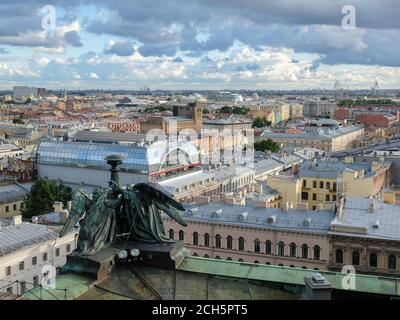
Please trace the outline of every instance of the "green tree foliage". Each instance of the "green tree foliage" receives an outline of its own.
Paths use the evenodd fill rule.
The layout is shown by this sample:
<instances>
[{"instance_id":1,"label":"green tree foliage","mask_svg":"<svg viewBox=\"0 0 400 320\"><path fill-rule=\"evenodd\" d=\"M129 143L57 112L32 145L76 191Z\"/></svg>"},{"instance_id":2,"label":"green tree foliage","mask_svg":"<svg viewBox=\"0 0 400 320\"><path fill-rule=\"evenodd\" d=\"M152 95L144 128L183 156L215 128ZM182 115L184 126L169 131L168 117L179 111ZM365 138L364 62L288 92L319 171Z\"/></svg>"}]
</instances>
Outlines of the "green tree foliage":
<instances>
[{"instance_id":1,"label":"green tree foliage","mask_svg":"<svg viewBox=\"0 0 400 320\"><path fill-rule=\"evenodd\" d=\"M340 100L338 103L339 106L354 106L373 105L391 105L396 104L395 102L390 99L367 99L369 100L359 99L354 100L352 99L343 99L345 100Z\"/></svg>"},{"instance_id":2,"label":"green tree foliage","mask_svg":"<svg viewBox=\"0 0 400 320\"><path fill-rule=\"evenodd\" d=\"M240 115L247 115L250 110L249 108L245 107L237 107L239 106L233 107L225 106L221 108L220 108L219 112L222 113L228 113Z\"/></svg>"},{"instance_id":3,"label":"green tree foliage","mask_svg":"<svg viewBox=\"0 0 400 320\"><path fill-rule=\"evenodd\" d=\"M265 116L263 117L257 117L254 119L252 127L261 128L268 126L271 126L271 121L268 121Z\"/></svg>"},{"instance_id":4,"label":"green tree foliage","mask_svg":"<svg viewBox=\"0 0 400 320\"><path fill-rule=\"evenodd\" d=\"M12 123L15 124L25 124L25 122L21 119L23 118L16 118L12 120Z\"/></svg>"},{"instance_id":5,"label":"green tree foliage","mask_svg":"<svg viewBox=\"0 0 400 320\"><path fill-rule=\"evenodd\" d=\"M254 149L257 151L264 151L268 150L274 153L275 153L279 152L280 148L278 144L270 139L266 139L268 140L264 140L256 141L254 144Z\"/></svg>"},{"instance_id":6,"label":"green tree foliage","mask_svg":"<svg viewBox=\"0 0 400 320\"><path fill-rule=\"evenodd\" d=\"M33 185L30 191L27 195L24 201L24 209L22 210L22 214L24 218L30 218L34 216L48 213L53 211L53 205L55 201L61 202L65 205L71 200L72 196L72 192L71 188L65 185L61 181L46 179L40 179Z\"/></svg>"}]
</instances>

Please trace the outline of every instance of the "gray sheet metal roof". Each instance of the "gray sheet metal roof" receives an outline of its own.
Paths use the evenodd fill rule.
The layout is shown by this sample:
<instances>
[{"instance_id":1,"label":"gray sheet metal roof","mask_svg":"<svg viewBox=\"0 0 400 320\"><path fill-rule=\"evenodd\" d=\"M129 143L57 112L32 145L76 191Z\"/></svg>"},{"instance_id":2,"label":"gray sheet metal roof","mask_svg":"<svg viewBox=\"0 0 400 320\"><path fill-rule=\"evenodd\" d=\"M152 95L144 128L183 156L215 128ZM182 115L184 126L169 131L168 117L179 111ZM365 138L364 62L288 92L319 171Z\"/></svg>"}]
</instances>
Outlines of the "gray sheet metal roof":
<instances>
[{"instance_id":1,"label":"gray sheet metal roof","mask_svg":"<svg viewBox=\"0 0 400 320\"><path fill-rule=\"evenodd\" d=\"M229 224L246 227L274 228L285 229L302 230L306 232L310 232L327 233L331 222L335 215L332 211L313 211L291 210L287 212L277 208L258 208L250 206L228 205L220 203L213 203L202 205L191 205L185 206L186 210L184 216L187 220L212 222L214 223ZM247 216L243 221L239 221L239 217L243 212L247 212ZM270 220L274 220L273 224Z\"/></svg>"},{"instance_id":2,"label":"gray sheet metal roof","mask_svg":"<svg viewBox=\"0 0 400 320\"><path fill-rule=\"evenodd\" d=\"M27 185L23 185L16 183L13 183L5 185L0 185L0 203L7 203L9 202L22 200L30 190L31 184Z\"/></svg>"},{"instance_id":3,"label":"gray sheet metal roof","mask_svg":"<svg viewBox=\"0 0 400 320\"><path fill-rule=\"evenodd\" d=\"M376 201L375 211L372 214L369 210L370 206L373 200L372 199L358 198L348 198L347 197L341 220L337 217L331 222L331 226L367 228L367 232L363 234L352 234L355 236L366 238L374 238L394 240L400 240L400 206L388 204L381 201ZM331 234L344 234L351 235L351 232L338 232L332 231ZM374 229L374 225L378 223L378 227Z\"/></svg>"},{"instance_id":4,"label":"gray sheet metal roof","mask_svg":"<svg viewBox=\"0 0 400 320\"><path fill-rule=\"evenodd\" d=\"M59 235L53 231L46 226L38 224L28 223L24 222L18 225L13 225L4 226L0 228L0 256L2 256L13 252L33 245L39 243L52 239L56 239Z\"/></svg>"},{"instance_id":5,"label":"gray sheet metal roof","mask_svg":"<svg viewBox=\"0 0 400 320\"><path fill-rule=\"evenodd\" d=\"M340 173L346 170L365 170L365 175L372 174L371 167L372 169L372 164L367 162L346 163L343 161L326 161L318 160L317 159L315 163L310 160L306 160L303 164L299 171L299 177L317 177L325 178L336 179Z\"/></svg>"}]
</instances>

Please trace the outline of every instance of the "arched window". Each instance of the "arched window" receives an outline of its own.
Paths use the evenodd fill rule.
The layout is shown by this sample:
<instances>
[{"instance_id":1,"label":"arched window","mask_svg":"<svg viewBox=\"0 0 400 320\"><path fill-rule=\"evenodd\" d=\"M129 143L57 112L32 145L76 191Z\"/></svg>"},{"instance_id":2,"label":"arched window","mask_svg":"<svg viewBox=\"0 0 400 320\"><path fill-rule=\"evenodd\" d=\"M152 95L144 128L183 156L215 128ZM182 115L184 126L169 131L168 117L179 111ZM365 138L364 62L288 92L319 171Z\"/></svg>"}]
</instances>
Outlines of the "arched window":
<instances>
[{"instance_id":1,"label":"arched window","mask_svg":"<svg viewBox=\"0 0 400 320\"><path fill-rule=\"evenodd\" d=\"M307 244L303 244L302 247L302 258L304 259L308 259L308 248Z\"/></svg>"},{"instance_id":2,"label":"arched window","mask_svg":"<svg viewBox=\"0 0 400 320\"><path fill-rule=\"evenodd\" d=\"M209 256L210 255L206 254L205 253L204 258L209 258Z\"/></svg>"},{"instance_id":3,"label":"arched window","mask_svg":"<svg viewBox=\"0 0 400 320\"><path fill-rule=\"evenodd\" d=\"M278 244L278 255L280 256L284 256L284 246L285 248L284 242L280 241Z\"/></svg>"},{"instance_id":4,"label":"arched window","mask_svg":"<svg viewBox=\"0 0 400 320\"><path fill-rule=\"evenodd\" d=\"M337 249L335 255L335 259L336 263L338 263L342 264L343 262L343 251L341 249Z\"/></svg>"},{"instance_id":5,"label":"arched window","mask_svg":"<svg viewBox=\"0 0 400 320\"><path fill-rule=\"evenodd\" d=\"M261 263L257 260L254 261L255 264L258 264Z\"/></svg>"},{"instance_id":6,"label":"arched window","mask_svg":"<svg viewBox=\"0 0 400 320\"><path fill-rule=\"evenodd\" d=\"M314 268L314 270L319 271L319 268Z\"/></svg>"},{"instance_id":7,"label":"arched window","mask_svg":"<svg viewBox=\"0 0 400 320\"><path fill-rule=\"evenodd\" d=\"M210 245L210 235L207 233L205 233L204 236L204 246L209 247Z\"/></svg>"},{"instance_id":8,"label":"arched window","mask_svg":"<svg viewBox=\"0 0 400 320\"><path fill-rule=\"evenodd\" d=\"M284 265L280 263L280 264L277 265L283 267Z\"/></svg>"},{"instance_id":9,"label":"arched window","mask_svg":"<svg viewBox=\"0 0 400 320\"><path fill-rule=\"evenodd\" d=\"M388 268L392 270L396 270L396 256L394 255L389 255L388 260Z\"/></svg>"},{"instance_id":10,"label":"arched window","mask_svg":"<svg viewBox=\"0 0 400 320\"><path fill-rule=\"evenodd\" d=\"M320 260L320 257L321 249L317 244L314 248L314 260Z\"/></svg>"},{"instance_id":11,"label":"arched window","mask_svg":"<svg viewBox=\"0 0 400 320\"><path fill-rule=\"evenodd\" d=\"M358 266L360 263L360 253L357 251L353 251L352 254L352 265Z\"/></svg>"},{"instance_id":12,"label":"arched window","mask_svg":"<svg viewBox=\"0 0 400 320\"><path fill-rule=\"evenodd\" d=\"M221 257L217 255L215 258L216 259L221 259Z\"/></svg>"},{"instance_id":13,"label":"arched window","mask_svg":"<svg viewBox=\"0 0 400 320\"><path fill-rule=\"evenodd\" d=\"M305 266L303 266L302 269L307 269L307 267Z\"/></svg>"},{"instance_id":14,"label":"arched window","mask_svg":"<svg viewBox=\"0 0 400 320\"><path fill-rule=\"evenodd\" d=\"M215 238L215 242L216 242L215 244L216 248L221 248L221 237L218 233Z\"/></svg>"},{"instance_id":15,"label":"arched window","mask_svg":"<svg viewBox=\"0 0 400 320\"><path fill-rule=\"evenodd\" d=\"M228 261L232 261L232 258L230 257L227 258Z\"/></svg>"},{"instance_id":16,"label":"arched window","mask_svg":"<svg viewBox=\"0 0 400 320\"><path fill-rule=\"evenodd\" d=\"M264 263L267 265L271 265L271 263L269 262Z\"/></svg>"},{"instance_id":17,"label":"arched window","mask_svg":"<svg viewBox=\"0 0 400 320\"><path fill-rule=\"evenodd\" d=\"M233 244L233 240L232 236L228 236L227 239L227 249L228 249L232 250Z\"/></svg>"},{"instance_id":18,"label":"arched window","mask_svg":"<svg viewBox=\"0 0 400 320\"><path fill-rule=\"evenodd\" d=\"M290 242L290 256L292 257L296 257L296 244L292 242L291 244Z\"/></svg>"},{"instance_id":19,"label":"arched window","mask_svg":"<svg viewBox=\"0 0 400 320\"><path fill-rule=\"evenodd\" d=\"M193 256L198 256L198 254L197 253L193 253Z\"/></svg>"},{"instance_id":20,"label":"arched window","mask_svg":"<svg viewBox=\"0 0 400 320\"><path fill-rule=\"evenodd\" d=\"M371 253L370 256L370 267L375 267L376 269L377 265L377 254L375 253Z\"/></svg>"},{"instance_id":21,"label":"arched window","mask_svg":"<svg viewBox=\"0 0 400 320\"><path fill-rule=\"evenodd\" d=\"M259 239L255 239L254 242L254 252L259 253L260 253L261 248L260 247L260 241Z\"/></svg>"},{"instance_id":22,"label":"arched window","mask_svg":"<svg viewBox=\"0 0 400 320\"><path fill-rule=\"evenodd\" d=\"M180 241L184 241L184 232L185 231L181 230L179 232L179 239Z\"/></svg>"},{"instance_id":23,"label":"arched window","mask_svg":"<svg viewBox=\"0 0 400 320\"><path fill-rule=\"evenodd\" d=\"M174 230L173 229L169 229L169 238L172 240L174 240Z\"/></svg>"},{"instance_id":24,"label":"arched window","mask_svg":"<svg viewBox=\"0 0 400 320\"><path fill-rule=\"evenodd\" d=\"M198 234L199 233L195 232L193 234L193 245L198 245Z\"/></svg>"},{"instance_id":25,"label":"arched window","mask_svg":"<svg viewBox=\"0 0 400 320\"><path fill-rule=\"evenodd\" d=\"M243 262L243 259L239 258L241 259L238 259L239 262Z\"/></svg>"},{"instance_id":26,"label":"arched window","mask_svg":"<svg viewBox=\"0 0 400 320\"><path fill-rule=\"evenodd\" d=\"M270 240L267 240L265 244L266 245L265 250L266 254L272 254L272 244Z\"/></svg>"},{"instance_id":27,"label":"arched window","mask_svg":"<svg viewBox=\"0 0 400 320\"><path fill-rule=\"evenodd\" d=\"M295 268L295 266L294 265L290 265L291 268Z\"/></svg>"},{"instance_id":28,"label":"arched window","mask_svg":"<svg viewBox=\"0 0 400 320\"><path fill-rule=\"evenodd\" d=\"M240 251L244 251L244 239L243 237L239 237L238 242L238 248Z\"/></svg>"}]
</instances>

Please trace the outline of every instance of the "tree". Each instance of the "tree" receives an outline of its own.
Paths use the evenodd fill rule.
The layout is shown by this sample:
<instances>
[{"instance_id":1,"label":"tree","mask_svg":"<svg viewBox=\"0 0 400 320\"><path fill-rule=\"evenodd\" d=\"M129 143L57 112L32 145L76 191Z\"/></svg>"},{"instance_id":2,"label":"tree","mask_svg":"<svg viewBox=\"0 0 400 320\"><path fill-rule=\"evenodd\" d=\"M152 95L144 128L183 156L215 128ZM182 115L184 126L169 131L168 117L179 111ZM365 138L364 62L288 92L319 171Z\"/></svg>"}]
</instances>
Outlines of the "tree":
<instances>
[{"instance_id":1,"label":"tree","mask_svg":"<svg viewBox=\"0 0 400 320\"><path fill-rule=\"evenodd\" d=\"M271 121L268 121L265 116L263 117L257 117L254 119L252 127L261 128L268 126L270 126L272 124Z\"/></svg>"},{"instance_id":2,"label":"tree","mask_svg":"<svg viewBox=\"0 0 400 320\"><path fill-rule=\"evenodd\" d=\"M22 216L25 218L30 218L34 216L48 213L52 211L54 202L61 202L65 205L71 200L72 196L72 189L61 182L62 181L52 180L46 178L38 180L32 187L30 191L27 195L24 201L24 208L22 211Z\"/></svg>"},{"instance_id":3,"label":"tree","mask_svg":"<svg viewBox=\"0 0 400 320\"><path fill-rule=\"evenodd\" d=\"M12 123L15 124L25 124L25 122L21 119L23 118L16 118L12 120Z\"/></svg>"},{"instance_id":4,"label":"tree","mask_svg":"<svg viewBox=\"0 0 400 320\"><path fill-rule=\"evenodd\" d=\"M278 144L270 139L266 139L268 140L264 140L256 141L254 144L254 148L256 151L260 151L264 152L264 151L268 150L274 153L275 153L279 152L280 148Z\"/></svg>"}]
</instances>

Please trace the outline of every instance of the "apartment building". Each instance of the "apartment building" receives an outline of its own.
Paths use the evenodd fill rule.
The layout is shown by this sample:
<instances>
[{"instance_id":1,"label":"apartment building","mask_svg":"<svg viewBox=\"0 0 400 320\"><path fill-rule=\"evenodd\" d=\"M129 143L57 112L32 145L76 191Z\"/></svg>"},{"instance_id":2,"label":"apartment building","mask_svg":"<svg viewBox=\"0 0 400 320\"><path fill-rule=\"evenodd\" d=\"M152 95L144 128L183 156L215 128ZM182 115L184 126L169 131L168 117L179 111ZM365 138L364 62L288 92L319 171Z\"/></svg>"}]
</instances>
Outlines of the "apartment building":
<instances>
[{"instance_id":1,"label":"apartment building","mask_svg":"<svg viewBox=\"0 0 400 320\"><path fill-rule=\"evenodd\" d=\"M17 216L8 221L1 220L0 225L0 292L6 292L10 293L21 294L30 289L41 284L43 279L50 277L50 272L57 272L57 268L63 266L66 262L66 256L76 248L76 242L77 232L74 231L61 238L58 236L58 228L39 224L26 222L22 222L21 216Z\"/></svg>"}]
</instances>

